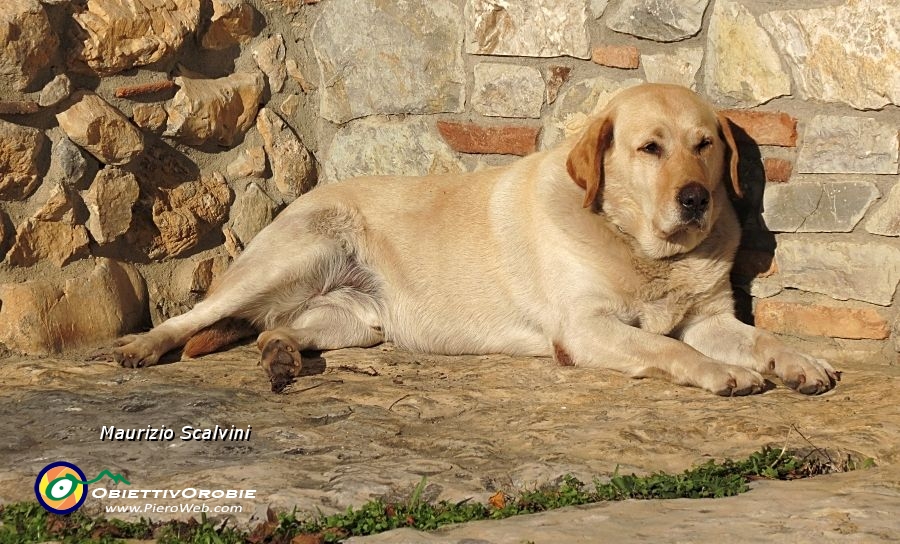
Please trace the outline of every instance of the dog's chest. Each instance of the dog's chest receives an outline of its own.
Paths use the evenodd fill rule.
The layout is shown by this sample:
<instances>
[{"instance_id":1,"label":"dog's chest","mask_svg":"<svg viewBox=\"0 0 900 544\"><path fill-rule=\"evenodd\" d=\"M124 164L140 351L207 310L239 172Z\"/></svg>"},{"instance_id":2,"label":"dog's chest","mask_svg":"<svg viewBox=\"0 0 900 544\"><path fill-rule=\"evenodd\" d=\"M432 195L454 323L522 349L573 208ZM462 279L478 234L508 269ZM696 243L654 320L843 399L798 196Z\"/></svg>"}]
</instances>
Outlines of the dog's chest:
<instances>
[{"instance_id":1,"label":"dog's chest","mask_svg":"<svg viewBox=\"0 0 900 544\"><path fill-rule=\"evenodd\" d=\"M632 285L631 299L633 316L632 321L636 326L653 333L666 334L672 332L701 301L705 292L711 287L709 275L698 269L695 263L680 261L644 261L634 263L635 281Z\"/></svg>"}]
</instances>

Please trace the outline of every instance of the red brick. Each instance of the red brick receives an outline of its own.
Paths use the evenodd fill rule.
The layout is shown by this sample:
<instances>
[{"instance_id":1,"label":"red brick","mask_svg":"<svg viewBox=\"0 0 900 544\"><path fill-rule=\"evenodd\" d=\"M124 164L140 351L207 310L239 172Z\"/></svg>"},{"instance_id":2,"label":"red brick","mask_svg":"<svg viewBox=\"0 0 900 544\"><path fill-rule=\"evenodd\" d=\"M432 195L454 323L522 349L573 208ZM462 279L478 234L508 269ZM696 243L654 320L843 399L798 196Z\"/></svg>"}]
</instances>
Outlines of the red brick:
<instances>
[{"instance_id":1,"label":"red brick","mask_svg":"<svg viewBox=\"0 0 900 544\"><path fill-rule=\"evenodd\" d=\"M765 298L757 303L755 311L755 322L758 327L780 333L855 339L871 339L880 340L888 338L890 331L890 325L877 309L866 307L843 307L780 301Z\"/></svg>"},{"instance_id":2,"label":"red brick","mask_svg":"<svg viewBox=\"0 0 900 544\"><path fill-rule=\"evenodd\" d=\"M454 150L464 153L525 155L536 151L537 138L540 131L539 127L522 125L514 126L485 126L472 123L466 123L447 121L437 121L437 127L442 136Z\"/></svg>"},{"instance_id":3,"label":"red brick","mask_svg":"<svg viewBox=\"0 0 900 544\"><path fill-rule=\"evenodd\" d=\"M787 160L775 158L765 158L763 162L766 180L768 182L776 182L780 183L787 182L791 176L793 167L791 162Z\"/></svg>"},{"instance_id":4,"label":"red brick","mask_svg":"<svg viewBox=\"0 0 900 544\"><path fill-rule=\"evenodd\" d=\"M600 46L594 48L592 54L592 61L600 65L623 69L638 69L640 62L640 52L636 47L630 46Z\"/></svg>"},{"instance_id":5,"label":"red brick","mask_svg":"<svg viewBox=\"0 0 900 544\"><path fill-rule=\"evenodd\" d=\"M772 275L777 272L777 268L773 253L759 250L745 249L741 248L737 253L732 272L734 275L746 278L763 277L767 277Z\"/></svg>"},{"instance_id":6,"label":"red brick","mask_svg":"<svg viewBox=\"0 0 900 544\"><path fill-rule=\"evenodd\" d=\"M752 141L758 145L771 145L787 147L795 147L797 139L797 120L786 113L742 110L726 110L722 112L732 123L741 128ZM741 138L741 131L737 131L736 138Z\"/></svg>"}]
</instances>

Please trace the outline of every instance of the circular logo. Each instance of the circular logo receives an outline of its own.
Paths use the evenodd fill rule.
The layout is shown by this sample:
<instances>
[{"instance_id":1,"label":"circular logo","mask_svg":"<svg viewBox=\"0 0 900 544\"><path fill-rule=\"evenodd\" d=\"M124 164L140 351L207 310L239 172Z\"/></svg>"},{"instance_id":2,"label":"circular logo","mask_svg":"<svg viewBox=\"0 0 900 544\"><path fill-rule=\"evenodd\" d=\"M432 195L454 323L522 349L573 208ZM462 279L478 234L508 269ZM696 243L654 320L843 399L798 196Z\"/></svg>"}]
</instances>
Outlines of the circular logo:
<instances>
[{"instance_id":1,"label":"circular logo","mask_svg":"<svg viewBox=\"0 0 900 544\"><path fill-rule=\"evenodd\" d=\"M36 479L34 488L37 500L47 511L57 514L68 514L78 509L87 498L88 486L82 482L86 481L85 474L75 465L61 460L48 465L41 470Z\"/></svg>"}]
</instances>

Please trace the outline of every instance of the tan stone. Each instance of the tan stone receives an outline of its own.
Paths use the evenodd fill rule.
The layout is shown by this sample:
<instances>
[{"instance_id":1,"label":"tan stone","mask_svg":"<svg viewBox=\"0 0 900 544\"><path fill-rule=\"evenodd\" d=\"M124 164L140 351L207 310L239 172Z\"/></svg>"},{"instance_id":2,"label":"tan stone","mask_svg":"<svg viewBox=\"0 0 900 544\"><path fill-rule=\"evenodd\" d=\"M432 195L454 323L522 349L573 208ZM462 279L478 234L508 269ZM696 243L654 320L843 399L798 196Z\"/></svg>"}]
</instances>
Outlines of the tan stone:
<instances>
[{"instance_id":1,"label":"tan stone","mask_svg":"<svg viewBox=\"0 0 900 544\"><path fill-rule=\"evenodd\" d=\"M88 255L88 249L89 239L87 230L81 225L71 225L61 221L42 221L35 219L28 219L17 228L16 240L7 256L9 263L15 266L32 266L43 260L47 260L60 267L68 263Z\"/></svg>"},{"instance_id":2,"label":"tan stone","mask_svg":"<svg viewBox=\"0 0 900 544\"><path fill-rule=\"evenodd\" d=\"M770 38L747 9L740 4L725 0L718 0L714 6L708 32L705 76L707 93L723 102L730 102L737 105L754 106L791 93L790 77L783 67Z\"/></svg>"},{"instance_id":3,"label":"tan stone","mask_svg":"<svg viewBox=\"0 0 900 544\"><path fill-rule=\"evenodd\" d=\"M227 255L216 255L218 256L205 258L197 261L185 260L176 268L172 279L177 296L186 300L196 300L202 297L210 288L216 279L222 275L227 269L232 259Z\"/></svg>"},{"instance_id":4,"label":"tan stone","mask_svg":"<svg viewBox=\"0 0 900 544\"><path fill-rule=\"evenodd\" d=\"M880 340L888 338L890 331L890 326L880 310L872 307L858 305L850 306L837 306L783 301L775 299L766 299L758 302L755 309L755 323L758 327L779 333L834 337L849 339L869 339Z\"/></svg>"},{"instance_id":5,"label":"tan stone","mask_svg":"<svg viewBox=\"0 0 900 544\"><path fill-rule=\"evenodd\" d=\"M793 171L793 165L791 161L778 158L770 158L766 157L763 161L764 170L766 181L769 182L783 183L789 181L791 175Z\"/></svg>"},{"instance_id":6,"label":"tan stone","mask_svg":"<svg viewBox=\"0 0 900 544\"><path fill-rule=\"evenodd\" d=\"M42 199L43 203L33 216L33 218L39 221L54 222L61 222L70 225L75 225L73 196L68 188L61 184L57 184L53 183L49 184L45 183L32 199L37 200Z\"/></svg>"},{"instance_id":7,"label":"tan stone","mask_svg":"<svg viewBox=\"0 0 900 544\"><path fill-rule=\"evenodd\" d=\"M153 204L152 215L154 224L159 231L159 236L150 251L150 258L173 257L178 256L197 246L202 237L225 222L233 195L222 174L215 172L210 175L203 175L200 180L183 183L173 188L160 189L159 194Z\"/></svg>"},{"instance_id":8,"label":"tan stone","mask_svg":"<svg viewBox=\"0 0 900 544\"><path fill-rule=\"evenodd\" d=\"M147 104L135 104L132 109L132 119L135 125L143 129L153 133L160 134L164 131L168 119L168 115L164 105L156 103L149 103Z\"/></svg>"},{"instance_id":9,"label":"tan stone","mask_svg":"<svg viewBox=\"0 0 900 544\"><path fill-rule=\"evenodd\" d=\"M80 92L69 107L56 115L59 125L70 139L105 164L120 165L127 164L144 150L143 135L122 113L97 95L89 92Z\"/></svg>"},{"instance_id":10,"label":"tan stone","mask_svg":"<svg viewBox=\"0 0 900 544\"><path fill-rule=\"evenodd\" d=\"M132 210L139 196L139 187L135 175L130 172L114 167L106 167L97 174L88 190L82 193L82 198L90 214L87 227L94 239L101 245L112 242L129 230L132 219Z\"/></svg>"},{"instance_id":11,"label":"tan stone","mask_svg":"<svg viewBox=\"0 0 900 544\"><path fill-rule=\"evenodd\" d=\"M483 115L497 117L530 118L540 118L545 92L545 84L539 70L528 66L521 66L505 63L481 62L474 66L474 81L472 101L473 109Z\"/></svg>"},{"instance_id":12,"label":"tan stone","mask_svg":"<svg viewBox=\"0 0 900 544\"><path fill-rule=\"evenodd\" d=\"M0 74L5 78L10 78L17 90L26 90L42 74L52 61L60 42L51 27L44 8L38 0L4 0L0 5Z\"/></svg>"},{"instance_id":13,"label":"tan stone","mask_svg":"<svg viewBox=\"0 0 900 544\"><path fill-rule=\"evenodd\" d=\"M586 25L589 15L586 2L559 2L552 0L534 0L530 2L498 2L494 0L467 0L464 11L466 30L466 52L471 54L542 57L571 56L581 58L589 58L590 37Z\"/></svg>"},{"instance_id":14,"label":"tan stone","mask_svg":"<svg viewBox=\"0 0 900 544\"><path fill-rule=\"evenodd\" d=\"M895 183L892 187L887 197L884 201L869 217L865 224L866 231L870 233L885 236L900 236L900 183Z\"/></svg>"},{"instance_id":15,"label":"tan stone","mask_svg":"<svg viewBox=\"0 0 900 544\"><path fill-rule=\"evenodd\" d=\"M266 155L263 147L255 146L242 148L237 158L228 165L226 171L230 177L251 177L262 178L266 170Z\"/></svg>"},{"instance_id":16,"label":"tan stone","mask_svg":"<svg viewBox=\"0 0 900 544\"><path fill-rule=\"evenodd\" d=\"M768 12L761 17L762 23L773 35L791 70L800 97L811 100L846 103L858 109L877 109L889 104L900 105L900 32L900 5L894 0L849 0L819 8Z\"/></svg>"},{"instance_id":17,"label":"tan stone","mask_svg":"<svg viewBox=\"0 0 900 544\"><path fill-rule=\"evenodd\" d=\"M540 127L519 125L511 126L488 126L471 123L444 121L437 121L438 130L451 147L458 152L467 153L507 154L524 156L535 151Z\"/></svg>"},{"instance_id":18,"label":"tan stone","mask_svg":"<svg viewBox=\"0 0 900 544\"><path fill-rule=\"evenodd\" d=\"M696 80L703 58L704 52L702 48L679 48L670 53L643 55L641 59L647 82L677 84L696 90L697 86Z\"/></svg>"},{"instance_id":19,"label":"tan stone","mask_svg":"<svg viewBox=\"0 0 900 544\"><path fill-rule=\"evenodd\" d=\"M797 142L797 120L788 114L780 112L753 111L747 110L725 110L721 112L733 123L739 127L756 145L770 145L788 147L795 147ZM734 136L740 139L744 136L739 132Z\"/></svg>"},{"instance_id":20,"label":"tan stone","mask_svg":"<svg viewBox=\"0 0 900 544\"><path fill-rule=\"evenodd\" d=\"M0 200L14 200L23 199L29 196L37 186L40 179L36 161L45 143L45 138L39 130L14 124L0 120Z\"/></svg>"},{"instance_id":21,"label":"tan stone","mask_svg":"<svg viewBox=\"0 0 900 544\"><path fill-rule=\"evenodd\" d=\"M315 167L312 156L289 125L284 122L275 112L268 108L262 108L257 118L257 129L263 138L265 148L271 168L275 185L278 191L290 199L296 198L311 188L315 181Z\"/></svg>"},{"instance_id":22,"label":"tan stone","mask_svg":"<svg viewBox=\"0 0 900 544\"><path fill-rule=\"evenodd\" d=\"M76 43L70 57L73 66L95 72L101 75L110 75L135 67L146 65L170 58L180 50L185 40L198 28L201 0L89 0L85 9L74 14Z\"/></svg>"},{"instance_id":23,"label":"tan stone","mask_svg":"<svg viewBox=\"0 0 900 544\"><path fill-rule=\"evenodd\" d=\"M43 355L100 346L128 332L134 332L146 324L147 302L146 292L142 278L133 266L106 259L98 259L89 273L76 275L59 282L51 280L37 280L0 285L0 343L15 351L31 355Z\"/></svg>"},{"instance_id":24,"label":"tan stone","mask_svg":"<svg viewBox=\"0 0 900 544\"><path fill-rule=\"evenodd\" d=\"M285 61L287 74L294 80L304 93L310 92L316 88L313 86L304 75L295 59L290 58Z\"/></svg>"},{"instance_id":25,"label":"tan stone","mask_svg":"<svg viewBox=\"0 0 900 544\"><path fill-rule=\"evenodd\" d=\"M218 79L198 79L187 77L176 77L176 82L180 88L166 108L168 117L165 136L176 137L181 141L190 145L199 145L209 142L224 146L232 146L255 121L264 85L261 72L237 73Z\"/></svg>"},{"instance_id":26,"label":"tan stone","mask_svg":"<svg viewBox=\"0 0 900 544\"><path fill-rule=\"evenodd\" d=\"M556 99L561 88L569 78L571 71L571 67L558 65L549 67L545 70L546 90L546 100L548 104L552 104Z\"/></svg>"},{"instance_id":27,"label":"tan stone","mask_svg":"<svg viewBox=\"0 0 900 544\"><path fill-rule=\"evenodd\" d=\"M803 136L803 144L797 158L798 172L811 173L897 174L900 167L900 134L895 123L881 121L873 117L815 115L806 125Z\"/></svg>"},{"instance_id":28,"label":"tan stone","mask_svg":"<svg viewBox=\"0 0 900 544\"><path fill-rule=\"evenodd\" d=\"M277 207L276 203L255 183L250 183L245 190L236 200L230 214L232 218L231 225L232 229L242 245L245 246L251 241L253 237L273 220Z\"/></svg>"},{"instance_id":29,"label":"tan stone","mask_svg":"<svg viewBox=\"0 0 900 544\"><path fill-rule=\"evenodd\" d=\"M623 69L637 69L640 64L641 55L639 49L633 46L599 46L593 48L591 58L594 63L604 66Z\"/></svg>"},{"instance_id":30,"label":"tan stone","mask_svg":"<svg viewBox=\"0 0 900 544\"><path fill-rule=\"evenodd\" d=\"M59 74L42 89L39 97L38 104L42 107L47 107L55 105L70 96L72 89L71 80L64 74Z\"/></svg>"},{"instance_id":31,"label":"tan stone","mask_svg":"<svg viewBox=\"0 0 900 544\"><path fill-rule=\"evenodd\" d=\"M252 5L244 0L212 0L213 13L208 26L201 39L201 44L204 48L218 50L245 43L256 34L254 28L256 17L256 12Z\"/></svg>"},{"instance_id":32,"label":"tan stone","mask_svg":"<svg viewBox=\"0 0 900 544\"><path fill-rule=\"evenodd\" d=\"M287 71L285 63L286 51L285 43L282 35L276 33L254 47L252 53L253 57L260 69L266 76L269 86L270 92L276 93L281 91L287 78Z\"/></svg>"}]
</instances>

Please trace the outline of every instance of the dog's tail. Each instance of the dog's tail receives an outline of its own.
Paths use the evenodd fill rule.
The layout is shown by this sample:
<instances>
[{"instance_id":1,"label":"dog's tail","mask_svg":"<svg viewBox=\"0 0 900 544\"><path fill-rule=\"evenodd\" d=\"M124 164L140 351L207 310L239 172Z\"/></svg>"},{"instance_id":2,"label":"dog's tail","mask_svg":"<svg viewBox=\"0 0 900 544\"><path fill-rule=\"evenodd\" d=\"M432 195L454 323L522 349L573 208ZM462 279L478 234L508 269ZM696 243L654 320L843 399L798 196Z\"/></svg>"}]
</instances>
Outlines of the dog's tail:
<instances>
[{"instance_id":1,"label":"dog's tail","mask_svg":"<svg viewBox=\"0 0 900 544\"><path fill-rule=\"evenodd\" d=\"M259 332L246 320L235 318L225 318L201 330L192 336L186 343L183 349L183 355L191 358L215 352L222 348L241 340L255 335Z\"/></svg>"}]
</instances>

